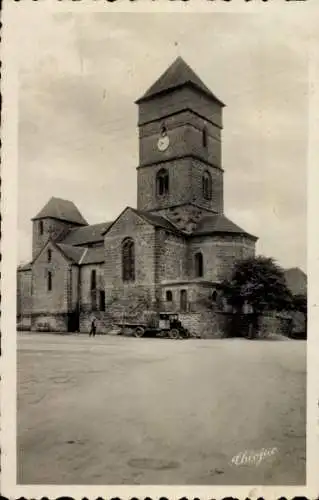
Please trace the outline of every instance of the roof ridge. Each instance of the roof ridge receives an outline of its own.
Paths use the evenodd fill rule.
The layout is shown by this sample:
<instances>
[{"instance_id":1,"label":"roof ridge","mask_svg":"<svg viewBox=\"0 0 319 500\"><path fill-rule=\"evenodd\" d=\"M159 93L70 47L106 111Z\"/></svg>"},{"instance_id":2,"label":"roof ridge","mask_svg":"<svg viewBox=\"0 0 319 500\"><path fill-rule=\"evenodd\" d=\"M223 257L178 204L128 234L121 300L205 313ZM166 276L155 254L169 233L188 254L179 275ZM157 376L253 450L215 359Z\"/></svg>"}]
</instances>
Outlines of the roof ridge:
<instances>
[{"instance_id":1,"label":"roof ridge","mask_svg":"<svg viewBox=\"0 0 319 500\"><path fill-rule=\"evenodd\" d=\"M78 263L80 266L82 263L84 258L88 251L88 247L87 246L84 250L84 251Z\"/></svg>"}]
</instances>

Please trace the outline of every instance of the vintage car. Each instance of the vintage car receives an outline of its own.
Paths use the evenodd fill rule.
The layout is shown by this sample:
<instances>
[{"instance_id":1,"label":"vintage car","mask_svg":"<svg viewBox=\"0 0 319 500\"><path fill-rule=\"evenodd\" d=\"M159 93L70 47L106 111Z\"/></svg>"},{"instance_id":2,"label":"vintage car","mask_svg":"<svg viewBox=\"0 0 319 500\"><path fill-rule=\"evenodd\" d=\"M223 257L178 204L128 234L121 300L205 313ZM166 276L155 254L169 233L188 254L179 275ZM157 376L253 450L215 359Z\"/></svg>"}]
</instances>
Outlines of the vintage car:
<instances>
[{"instance_id":1,"label":"vintage car","mask_svg":"<svg viewBox=\"0 0 319 500\"><path fill-rule=\"evenodd\" d=\"M179 339L192 337L191 333L184 327L179 319L178 313L170 312L160 312L155 317L153 316L151 321L147 322L143 321L128 322L124 322L120 325L122 332L129 331L136 337L140 338L144 336L153 337L167 337L173 339Z\"/></svg>"}]
</instances>

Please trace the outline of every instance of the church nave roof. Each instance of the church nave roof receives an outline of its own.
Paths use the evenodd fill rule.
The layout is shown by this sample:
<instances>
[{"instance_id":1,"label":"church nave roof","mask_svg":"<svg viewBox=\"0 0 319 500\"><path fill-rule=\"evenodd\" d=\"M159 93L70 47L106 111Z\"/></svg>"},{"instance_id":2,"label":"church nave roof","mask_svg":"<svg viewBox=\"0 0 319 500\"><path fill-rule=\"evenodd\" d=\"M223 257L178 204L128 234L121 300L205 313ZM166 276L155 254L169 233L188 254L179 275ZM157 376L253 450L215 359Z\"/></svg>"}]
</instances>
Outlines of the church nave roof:
<instances>
[{"instance_id":1,"label":"church nave roof","mask_svg":"<svg viewBox=\"0 0 319 500\"><path fill-rule=\"evenodd\" d=\"M92 243L103 242L103 237L102 233L107 230L107 229L111 224L111 222L105 222L92 225L88 225L83 227L72 229L69 232L63 240L63 243L77 246L78 245L84 245Z\"/></svg>"}]
</instances>

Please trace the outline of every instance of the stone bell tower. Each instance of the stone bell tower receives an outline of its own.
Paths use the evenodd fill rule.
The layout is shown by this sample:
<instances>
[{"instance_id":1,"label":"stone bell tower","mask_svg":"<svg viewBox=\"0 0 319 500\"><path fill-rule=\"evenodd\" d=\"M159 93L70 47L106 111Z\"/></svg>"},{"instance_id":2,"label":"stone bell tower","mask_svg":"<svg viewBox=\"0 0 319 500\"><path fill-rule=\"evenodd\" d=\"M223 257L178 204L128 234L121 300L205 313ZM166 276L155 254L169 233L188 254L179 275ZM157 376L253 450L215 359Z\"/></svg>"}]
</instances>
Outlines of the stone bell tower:
<instances>
[{"instance_id":1,"label":"stone bell tower","mask_svg":"<svg viewBox=\"0 0 319 500\"><path fill-rule=\"evenodd\" d=\"M197 220L204 213L223 213L223 172L221 162L221 140L223 103L211 92L182 58L178 57L173 63L137 102L138 106L139 147L138 186L137 206L139 210L155 212L177 220L188 214L192 213Z\"/></svg>"}]
</instances>

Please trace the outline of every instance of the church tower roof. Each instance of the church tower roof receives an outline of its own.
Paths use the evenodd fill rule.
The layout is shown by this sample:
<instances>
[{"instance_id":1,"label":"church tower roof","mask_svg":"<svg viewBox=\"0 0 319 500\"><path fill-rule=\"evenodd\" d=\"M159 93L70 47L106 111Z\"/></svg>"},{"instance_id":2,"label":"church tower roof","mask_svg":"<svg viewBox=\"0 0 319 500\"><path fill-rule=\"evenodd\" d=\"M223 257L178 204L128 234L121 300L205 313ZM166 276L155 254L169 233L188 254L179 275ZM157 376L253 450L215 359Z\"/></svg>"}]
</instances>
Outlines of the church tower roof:
<instances>
[{"instance_id":1,"label":"church tower roof","mask_svg":"<svg viewBox=\"0 0 319 500\"><path fill-rule=\"evenodd\" d=\"M80 212L76 206L72 201L66 200L60 198L52 197L42 209L32 220L36 220L46 218L51 218L74 223L82 226L87 225L87 221L85 220Z\"/></svg>"},{"instance_id":2,"label":"church tower roof","mask_svg":"<svg viewBox=\"0 0 319 500\"><path fill-rule=\"evenodd\" d=\"M155 96L181 87L187 85L194 87L202 92L222 106L224 105L211 91L202 81L188 64L179 56L169 67L156 81L141 98L135 102L138 104Z\"/></svg>"}]
</instances>

